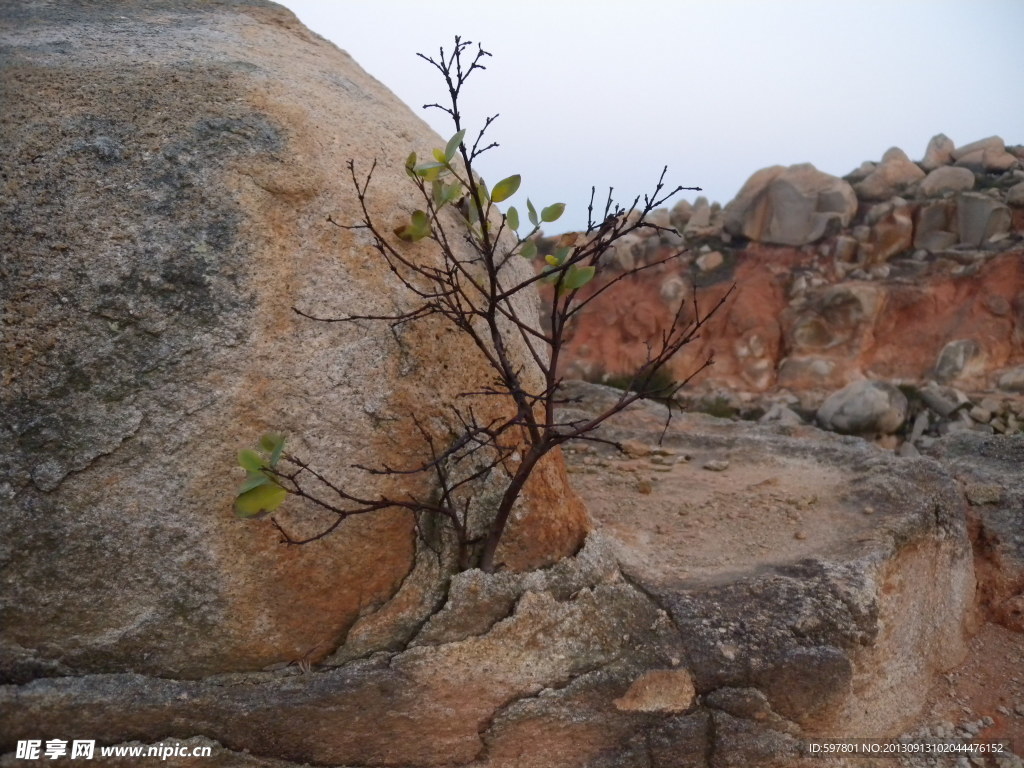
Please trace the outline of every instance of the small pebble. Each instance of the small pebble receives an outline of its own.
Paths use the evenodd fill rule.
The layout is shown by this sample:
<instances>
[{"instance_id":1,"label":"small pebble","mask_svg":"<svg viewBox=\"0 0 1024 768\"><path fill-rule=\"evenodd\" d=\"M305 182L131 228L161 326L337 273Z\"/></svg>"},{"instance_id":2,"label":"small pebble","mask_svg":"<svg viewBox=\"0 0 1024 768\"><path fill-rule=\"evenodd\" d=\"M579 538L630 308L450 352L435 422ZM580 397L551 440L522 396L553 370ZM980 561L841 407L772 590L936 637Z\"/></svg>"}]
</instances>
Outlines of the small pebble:
<instances>
[{"instance_id":1,"label":"small pebble","mask_svg":"<svg viewBox=\"0 0 1024 768\"><path fill-rule=\"evenodd\" d=\"M799 540L803 540L807 539L807 534L803 531L798 531L794 534L794 538Z\"/></svg>"},{"instance_id":2,"label":"small pebble","mask_svg":"<svg viewBox=\"0 0 1024 768\"><path fill-rule=\"evenodd\" d=\"M714 459L708 461L703 464L703 468L710 471L717 471L715 472L725 471L729 466L729 461L727 460Z\"/></svg>"}]
</instances>

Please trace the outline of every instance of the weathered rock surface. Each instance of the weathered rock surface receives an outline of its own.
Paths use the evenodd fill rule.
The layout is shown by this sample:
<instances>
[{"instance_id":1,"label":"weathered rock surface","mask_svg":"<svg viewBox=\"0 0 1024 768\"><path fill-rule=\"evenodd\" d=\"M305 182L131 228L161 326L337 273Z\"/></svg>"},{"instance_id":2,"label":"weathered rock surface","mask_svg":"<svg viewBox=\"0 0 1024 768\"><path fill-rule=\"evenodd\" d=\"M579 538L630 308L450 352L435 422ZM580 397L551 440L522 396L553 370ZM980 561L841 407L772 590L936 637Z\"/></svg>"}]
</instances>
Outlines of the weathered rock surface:
<instances>
[{"instance_id":1,"label":"weathered rock surface","mask_svg":"<svg viewBox=\"0 0 1024 768\"><path fill-rule=\"evenodd\" d=\"M398 482L370 478L350 466L418 463L424 452L408 413L445 435L445 411L459 391L479 391L491 378L477 351L437 324L325 325L298 317L292 306L317 315L389 314L409 309L401 289L362 233L331 226L326 219L355 224L360 214L344 164L353 157L361 175L379 158L371 194L372 212L387 226L416 202L400 162L411 150L428 151L442 140L344 53L306 30L288 10L263 1L200 3L153 0L128 4L3 2L1 261L3 317L0 441L0 560L3 568L0 679L25 681L44 675L115 673L188 678L323 657L342 644L355 621L384 608L413 568L415 522L404 513L388 512L349 520L338 534L304 548L283 548L270 524L237 522L231 514L236 452L269 427L290 432L293 447L337 481L364 495L400 491ZM577 550L587 525L557 457L537 475L503 557L510 567L534 568ZM481 419L503 407L492 398L477 407ZM301 528L298 511L283 515Z\"/></svg>"},{"instance_id":2,"label":"weathered rock surface","mask_svg":"<svg viewBox=\"0 0 1024 768\"><path fill-rule=\"evenodd\" d=\"M952 164L954 160L953 155L955 144L949 137L940 133L933 137L929 142L926 148L925 155L920 164L921 168L926 172L930 172L940 167Z\"/></svg>"},{"instance_id":3,"label":"weathered rock surface","mask_svg":"<svg viewBox=\"0 0 1024 768\"><path fill-rule=\"evenodd\" d=\"M975 184L975 176L969 169L956 167L944 166L931 171L921 182L918 190L923 197L939 197L953 193L972 190Z\"/></svg>"},{"instance_id":4,"label":"weathered rock surface","mask_svg":"<svg viewBox=\"0 0 1024 768\"><path fill-rule=\"evenodd\" d=\"M861 380L854 382L827 397L817 412L818 422L826 429L845 434L868 435L893 434L902 427L907 417L908 403L906 396L895 386L886 382Z\"/></svg>"},{"instance_id":5,"label":"weathered rock surface","mask_svg":"<svg viewBox=\"0 0 1024 768\"><path fill-rule=\"evenodd\" d=\"M724 210L724 227L727 232L754 240L781 245L802 245L815 242L849 224L857 208L856 196L848 183L819 171L812 164L801 164L788 167L775 166L756 172Z\"/></svg>"},{"instance_id":6,"label":"weathered rock surface","mask_svg":"<svg viewBox=\"0 0 1024 768\"><path fill-rule=\"evenodd\" d=\"M474 570L454 576L443 604L402 647L349 661L185 680L126 673L43 679L0 688L1 751L21 738L48 738L73 726L106 744L177 739L215 745L226 765L470 766L474 768L630 767L800 766L802 740L823 735L893 736L915 715L930 679L960 659L974 585L961 496L954 481L930 460L900 461L862 441L813 431L814 439L698 417L675 420L659 445L665 414L661 406L640 403L603 436L631 442L633 459L613 457L603 447L572 458L577 477L603 479L621 489L625 478L614 463L632 461L663 468L658 483L679 483L690 495L662 494L665 506L642 512L635 503L597 510L604 524L577 555L541 571L487 575ZM702 526L753 526L768 533L763 550L752 536L740 551L705 552L698 531L681 528L678 515L699 506ZM604 388L575 383L565 394L585 399L563 413L569 419L616 394ZM711 456L728 457L728 468L717 474L699 468ZM793 537L792 519L781 525L774 517L798 514L805 538Z\"/></svg>"},{"instance_id":7,"label":"weathered rock surface","mask_svg":"<svg viewBox=\"0 0 1024 768\"><path fill-rule=\"evenodd\" d=\"M1016 156L1006 150L1003 138L995 136L979 140L953 150L952 157L957 166L966 167L979 172L1004 172L1020 166Z\"/></svg>"},{"instance_id":8,"label":"weathered rock surface","mask_svg":"<svg viewBox=\"0 0 1024 768\"><path fill-rule=\"evenodd\" d=\"M959 432L933 444L927 453L948 468L961 484L969 506L969 527L977 555L976 560L981 588L980 603L990 619L1018 632L1024 632L1024 435L1006 436L988 436L970 432Z\"/></svg>"},{"instance_id":9,"label":"weathered rock surface","mask_svg":"<svg viewBox=\"0 0 1024 768\"><path fill-rule=\"evenodd\" d=\"M866 200L885 200L903 193L908 187L924 178L925 173L917 164L913 163L901 149L893 147L884 154L881 162L861 181L853 185L858 198Z\"/></svg>"},{"instance_id":10,"label":"weathered rock surface","mask_svg":"<svg viewBox=\"0 0 1024 768\"><path fill-rule=\"evenodd\" d=\"M952 479L929 460L899 460L856 439L828 436L811 428L770 430L678 413L659 442L666 415L662 406L647 403L633 407L624 421L611 423L603 436L653 446L646 455L632 448L628 460L600 447L569 459L602 532L616 541L627 577L657 599L678 626L685 649L683 660L712 719L724 713L744 720L761 744L817 733L881 733L887 727L905 727L925 690L916 676L928 677L961 658L973 608L974 578L964 519L964 501ZM644 475L661 488L656 495L633 499L613 491ZM573 382L567 394L598 402L617 395L614 391ZM728 459L722 473L703 470L711 458ZM951 600L958 618L940 617L946 600ZM724 736L715 748L743 743ZM898 487L916 489L907 498Z\"/></svg>"}]
</instances>

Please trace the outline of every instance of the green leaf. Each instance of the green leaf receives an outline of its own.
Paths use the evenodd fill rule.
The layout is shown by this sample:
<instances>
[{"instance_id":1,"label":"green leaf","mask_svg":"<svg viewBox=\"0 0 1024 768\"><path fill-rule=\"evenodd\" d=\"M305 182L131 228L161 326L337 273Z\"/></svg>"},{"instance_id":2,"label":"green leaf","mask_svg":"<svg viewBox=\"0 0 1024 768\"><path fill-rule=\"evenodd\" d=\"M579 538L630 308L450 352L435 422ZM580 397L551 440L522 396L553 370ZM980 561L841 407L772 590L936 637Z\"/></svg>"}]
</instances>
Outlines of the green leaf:
<instances>
[{"instance_id":1,"label":"green leaf","mask_svg":"<svg viewBox=\"0 0 1024 768\"><path fill-rule=\"evenodd\" d=\"M397 236L404 241L409 242L415 242L428 236L431 232L430 220L426 212L417 209L411 216L410 223L397 228L393 231Z\"/></svg>"},{"instance_id":2,"label":"green leaf","mask_svg":"<svg viewBox=\"0 0 1024 768\"><path fill-rule=\"evenodd\" d=\"M441 172L446 167L444 163L436 162L426 162L415 166L414 169L415 174L428 181L432 181L440 177Z\"/></svg>"},{"instance_id":3,"label":"green leaf","mask_svg":"<svg viewBox=\"0 0 1024 768\"><path fill-rule=\"evenodd\" d=\"M551 284L557 282L561 274L561 270L557 267L551 266L545 268L542 273L544 276L541 281L542 283Z\"/></svg>"},{"instance_id":4,"label":"green leaf","mask_svg":"<svg viewBox=\"0 0 1024 768\"><path fill-rule=\"evenodd\" d=\"M528 215L530 222L535 226L533 227L538 227L540 222L535 209L531 201L527 198L527 205Z\"/></svg>"},{"instance_id":5,"label":"green leaf","mask_svg":"<svg viewBox=\"0 0 1024 768\"><path fill-rule=\"evenodd\" d=\"M431 196L435 209L440 209L445 204L444 195L444 186L442 182L438 180L434 180L431 184Z\"/></svg>"},{"instance_id":6,"label":"green leaf","mask_svg":"<svg viewBox=\"0 0 1024 768\"><path fill-rule=\"evenodd\" d=\"M462 186L460 182L456 181L451 184L444 186L443 203L446 204L456 200L462 195Z\"/></svg>"},{"instance_id":7,"label":"green leaf","mask_svg":"<svg viewBox=\"0 0 1024 768\"><path fill-rule=\"evenodd\" d=\"M541 220L545 222L553 222L560 218L565 209L565 203L556 203L544 208L541 213Z\"/></svg>"},{"instance_id":8,"label":"green leaf","mask_svg":"<svg viewBox=\"0 0 1024 768\"><path fill-rule=\"evenodd\" d=\"M520 250L520 254L523 258L532 259L537 255L538 250L535 242L531 240L523 244Z\"/></svg>"},{"instance_id":9,"label":"green leaf","mask_svg":"<svg viewBox=\"0 0 1024 768\"><path fill-rule=\"evenodd\" d=\"M234 506L236 516L247 519L260 517L273 511L284 501L288 494L284 488L276 483L271 482L253 488L241 494L236 498Z\"/></svg>"},{"instance_id":10,"label":"green leaf","mask_svg":"<svg viewBox=\"0 0 1024 768\"><path fill-rule=\"evenodd\" d=\"M266 433L261 440L261 445L270 452L269 466L272 468L276 466L282 454L286 438L283 433Z\"/></svg>"},{"instance_id":11,"label":"green leaf","mask_svg":"<svg viewBox=\"0 0 1024 768\"><path fill-rule=\"evenodd\" d=\"M517 209L513 206L510 206L506 214L506 221L509 227L513 230L518 230L519 226L519 217Z\"/></svg>"},{"instance_id":12,"label":"green leaf","mask_svg":"<svg viewBox=\"0 0 1024 768\"><path fill-rule=\"evenodd\" d=\"M238 452L238 462L240 466L248 471L258 471L265 465L263 457L255 451L250 449L245 449Z\"/></svg>"},{"instance_id":13,"label":"green leaf","mask_svg":"<svg viewBox=\"0 0 1024 768\"><path fill-rule=\"evenodd\" d=\"M497 183L492 190L491 195L491 200L495 203L499 203L511 197L519 188L521 181L521 175L515 174Z\"/></svg>"},{"instance_id":14,"label":"green leaf","mask_svg":"<svg viewBox=\"0 0 1024 768\"><path fill-rule=\"evenodd\" d=\"M588 283L594 276L596 270L593 265L581 267L574 265L567 270L561 286L563 291L569 291L579 289Z\"/></svg>"},{"instance_id":15,"label":"green leaf","mask_svg":"<svg viewBox=\"0 0 1024 768\"><path fill-rule=\"evenodd\" d=\"M448 159L445 154L443 150L436 148L433 151L433 156L437 162L443 164L447 164Z\"/></svg>"},{"instance_id":16,"label":"green leaf","mask_svg":"<svg viewBox=\"0 0 1024 768\"><path fill-rule=\"evenodd\" d=\"M271 453L277 452L279 454L284 444L286 438L283 433L273 432L269 432L262 435L260 439L260 447L264 450Z\"/></svg>"},{"instance_id":17,"label":"green leaf","mask_svg":"<svg viewBox=\"0 0 1024 768\"><path fill-rule=\"evenodd\" d=\"M455 155L464 138L466 132L465 128L456 133L448 142L444 151L446 162L450 162Z\"/></svg>"},{"instance_id":18,"label":"green leaf","mask_svg":"<svg viewBox=\"0 0 1024 768\"><path fill-rule=\"evenodd\" d=\"M548 265L556 267L561 265L561 260L552 254L545 255L545 260Z\"/></svg>"},{"instance_id":19,"label":"green leaf","mask_svg":"<svg viewBox=\"0 0 1024 768\"><path fill-rule=\"evenodd\" d=\"M428 236L431 232L431 228L429 219L426 213L418 209L412 214L410 223L394 229L394 234L404 241L409 242L415 242Z\"/></svg>"},{"instance_id":20,"label":"green leaf","mask_svg":"<svg viewBox=\"0 0 1024 768\"><path fill-rule=\"evenodd\" d=\"M263 472L257 471L248 471L246 479L235 495L240 495L256 487L272 482L269 476Z\"/></svg>"},{"instance_id":21,"label":"green leaf","mask_svg":"<svg viewBox=\"0 0 1024 768\"><path fill-rule=\"evenodd\" d=\"M467 195L461 199L458 205L460 211L466 220L471 225L479 221L479 212L471 196Z\"/></svg>"}]
</instances>

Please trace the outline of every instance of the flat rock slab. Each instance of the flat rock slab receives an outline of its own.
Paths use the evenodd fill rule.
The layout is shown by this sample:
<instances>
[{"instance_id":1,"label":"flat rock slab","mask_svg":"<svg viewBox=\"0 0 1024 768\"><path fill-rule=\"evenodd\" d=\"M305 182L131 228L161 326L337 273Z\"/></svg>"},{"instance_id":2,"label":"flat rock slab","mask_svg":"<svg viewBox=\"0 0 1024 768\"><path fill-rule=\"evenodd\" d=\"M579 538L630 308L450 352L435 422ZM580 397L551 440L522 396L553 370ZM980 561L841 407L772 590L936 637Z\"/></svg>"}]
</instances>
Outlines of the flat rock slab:
<instances>
[{"instance_id":1,"label":"flat rock slab","mask_svg":"<svg viewBox=\"0 0 1024 768\"><path fill-rule=\"evenodd\" d=\"M684 660L706 702L756 694L762 716L779 716L806 733L845 733L866 737L892 735L914 719L934 676L962 660L973 607L975 580L962 496L954 480L933 461L898 458L861 440L839 437L809 428L769 429L696 415L674 415L667 428L665 407L642 401L600 435L626 445L625 457L607 444L569 455L577 485L604 532L614 540L625 575L672 615L686 648ZM616 390L573 382L565 394L582 399L565 413L584 415L620 396Z\"/></svg>"}]
</instances>

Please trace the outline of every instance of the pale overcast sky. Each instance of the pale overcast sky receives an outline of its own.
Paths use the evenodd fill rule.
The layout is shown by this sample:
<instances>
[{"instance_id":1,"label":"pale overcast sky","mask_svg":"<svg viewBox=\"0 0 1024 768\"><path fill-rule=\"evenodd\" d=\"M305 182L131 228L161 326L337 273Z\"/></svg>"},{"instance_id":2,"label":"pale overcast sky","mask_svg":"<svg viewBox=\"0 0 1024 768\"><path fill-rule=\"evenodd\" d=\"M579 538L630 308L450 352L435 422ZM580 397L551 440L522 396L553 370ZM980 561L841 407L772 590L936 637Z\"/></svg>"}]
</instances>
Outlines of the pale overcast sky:
<instances>
[{"instance_id":1,"label":"pale overcast sky","mask_svg":"<svg viewBox=\"0 0 1024 768\"><path fill-rule=\"evenodd\" d=\"M489 134L502 146L488 153L480 171L490 183L515 172L523 175L522 191L510 203L529 195L538 206L565 201L570 209L552 230L584 227L591 184L601 193L611 184L620 200L649 191L664 164L673 185L700 186L711 201L728 202L752 173L769 165L807 162L840 177L897 145L919 161L930 138L941 131L958 145L996 134L1010 144L1024 144L1024 0L642 0L571 2L564 0L448 0L434 3L421 0L283 0L307 26L345 50L447 138L453 131L442 113L419 108L446 95L440 75L414 54L450 47L455 34L482 44L494 57L467 85L466 114L477 117L501 113Z\"/></svg>"}]
</instances>

